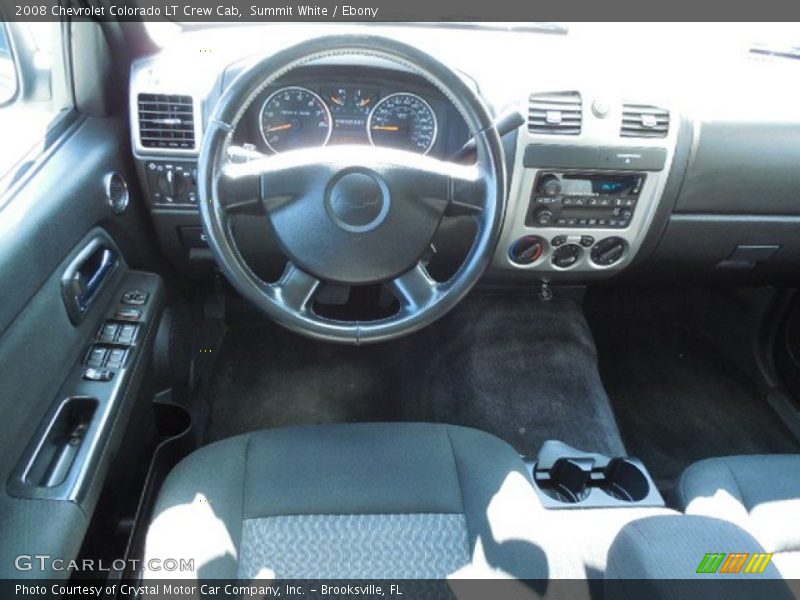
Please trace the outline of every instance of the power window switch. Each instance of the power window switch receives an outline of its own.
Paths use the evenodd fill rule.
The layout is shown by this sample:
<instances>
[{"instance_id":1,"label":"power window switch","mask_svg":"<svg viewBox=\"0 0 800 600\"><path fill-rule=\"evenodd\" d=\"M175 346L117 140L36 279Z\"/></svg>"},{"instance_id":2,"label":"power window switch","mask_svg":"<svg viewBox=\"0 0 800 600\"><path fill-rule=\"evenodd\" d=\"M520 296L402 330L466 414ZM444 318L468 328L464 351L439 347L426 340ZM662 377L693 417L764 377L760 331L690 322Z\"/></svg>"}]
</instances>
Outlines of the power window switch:
<instances>
[{"instance_id":1,"label":"power window switch","mask_svg":"<svg viewBox=\"0 0 800 600\"><path fill-rule=\"evenodd\" d=\"M127 324L121 326L119 330L119 335L117 341L121 344L131 344L135 336L137 329L137 325L131 325Z\"/></svg>"},{"instance_id":2,"label":"power window switch","mask_svg":"<svg viewBox=\"0 0 800 600\"><path fill-rule=\"evenodd\" d=\"M110 350L106 364L107 367L114 368L121 368L123 364L125 358L126 352L124 349L113 349Z\"/></svg>"},{"instance_id":3,"label":"power window switch","mask_svg":"<svg viewBox=\"0 0 800 600\"><path fill-rule=\"evenodd\" d=\"M109 343L114 341L117 335L118 329L119 329L117 325L112 323L108 323L102 326L99 337L99 341Z\"/></svg>"},{"instance_id":4,"label":"power window switch","mask_svg":"<svg viewBox=\"0 0 800 600\"><path fill-rule=\"evenodd\" d=\"M95 368L91 367L86 369L83 374L83 378L88 381L105 382L109 381L114 377L114 372L109 369L103 368Z\"/></svg>"},{"instance_id":5,"label":"power window switch","mask_svg":"<svg viewBox=\"0 0 800 600\"><path fill-rule=\"evenodd\" d=\"M86 364L90 367L95 367L97 368L102 367L108 351L104 348L100 347L93 347L90 352L87 358Z\"/></svg>"}]
</instances>

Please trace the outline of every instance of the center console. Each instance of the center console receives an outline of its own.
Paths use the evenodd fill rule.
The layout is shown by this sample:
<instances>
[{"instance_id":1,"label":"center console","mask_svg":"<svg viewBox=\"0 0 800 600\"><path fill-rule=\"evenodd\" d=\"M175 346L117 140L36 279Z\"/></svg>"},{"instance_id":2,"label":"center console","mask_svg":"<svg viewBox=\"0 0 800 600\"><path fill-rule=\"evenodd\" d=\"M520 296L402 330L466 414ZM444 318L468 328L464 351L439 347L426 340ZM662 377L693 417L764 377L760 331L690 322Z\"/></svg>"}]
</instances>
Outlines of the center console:
<instances>
[{"instance_id":1,"label":"center console","mask_svg":"<svg viewBox=\"0 0 800 600\"><path fill-rule=\"evenodd\" d=\"M651 224L663 192L674 152L677 120L667 109L608 98L600 91L581 90L562 92L534 93L528 99L528 124L519 132L502 239L494 256L493 267L502 271L526 272L542 281L606 276L623 269L633 260Z\"/></svg>"}]
</instances>

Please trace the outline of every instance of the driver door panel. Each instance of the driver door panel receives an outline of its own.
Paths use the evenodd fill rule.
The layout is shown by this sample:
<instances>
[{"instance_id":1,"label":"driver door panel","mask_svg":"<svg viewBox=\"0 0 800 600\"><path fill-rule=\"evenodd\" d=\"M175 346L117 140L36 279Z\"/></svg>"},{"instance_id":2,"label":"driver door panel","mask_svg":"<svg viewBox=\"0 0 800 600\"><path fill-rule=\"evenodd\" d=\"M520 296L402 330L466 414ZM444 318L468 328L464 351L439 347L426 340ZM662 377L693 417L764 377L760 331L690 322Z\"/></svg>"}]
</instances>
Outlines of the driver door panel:
<instances>
[{"instance_id":1,"label":"driver door panel","mask_svg":"<svg viewBox=\"0 0 800 600\"><path fill-rule=\"evenodd\" d=\"M118 216L108 203L103 182L107 173L118 172L129 182L133 182L125 149L125 128L113 119L78 119L28 180L0 210L0 276L4 283L0 303L0 418L0 474L3 482L0 505L3 535L0 539L0 576L10 578L47 576L39 570L17 570L14 560L21 550L68 560L76 557L89 523L127 411L144 376L163 299L163 287L157 275L132 271L127 260L147 265L148 255L136 248L146 248L146 231L135 189L131 188L131 207ZM150 286L152 312L148 316L148 334L142 333L136 354L129 357L131 372L124 377L119 372L113 394L119 404L98 423L101 405L110 395L104 388L92 387L82 380L85 357L102 323L127 286ZM78 321L70 317L64 295L64 275L82 252L97 239L117 253L118 262ZM68 443L73 431L51 432L57 410L72 398L84 399L84 408L94 404L94 411L69 408L77 426L85 416L87 428L101 431L91 462L64 453L60 466L39 468L39 477L29 472L31 457L48 444ZM51 494L56 482L69 481L78 470L83 470L80 485ZM28 487L19 484L27 477Z\"/></svg>"}]
</instances>

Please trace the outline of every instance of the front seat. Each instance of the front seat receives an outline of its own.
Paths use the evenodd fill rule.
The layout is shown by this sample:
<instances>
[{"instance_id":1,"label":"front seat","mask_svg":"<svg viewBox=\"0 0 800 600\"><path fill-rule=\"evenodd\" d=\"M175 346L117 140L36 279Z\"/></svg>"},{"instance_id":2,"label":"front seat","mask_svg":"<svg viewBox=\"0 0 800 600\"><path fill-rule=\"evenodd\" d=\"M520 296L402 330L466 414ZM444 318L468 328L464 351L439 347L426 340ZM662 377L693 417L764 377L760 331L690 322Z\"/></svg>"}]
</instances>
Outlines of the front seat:
<instances>
[{"instance_id":1,"label":"front seat","mask_svg":"<svg viewBox=\"0 0 800 600\"><path fill-rule=\"evenodd\" d=\"M786 579L800 579L800 455L750 455L715 458L700 461L692 465L683 473L678 485L678 499L687 514L709 516L730 521L746 530L770 553L774 553L772 561Z\"/></svg>"},{"instance_id":2,"label":"front seat","mask_svg":"<svg viewBox=\"0 0 800 600\"><path fill-rule=\"evenodd\" d=\"M170 473L162 488L146 540L145 566L153 559L195 560L191 572L145 573L145 577L244 578L440 578L455 574L482 577L504 574L520 578L546 578L548 574L546 555L534 544L523 542L514 533L531 526L529 510L536 499L523 462L508 444L488 434L472 429L448 425L407 423L403 424L349 424L275 429L237 436L206 446L187 457Z\"/></svg>"}]
</instances>

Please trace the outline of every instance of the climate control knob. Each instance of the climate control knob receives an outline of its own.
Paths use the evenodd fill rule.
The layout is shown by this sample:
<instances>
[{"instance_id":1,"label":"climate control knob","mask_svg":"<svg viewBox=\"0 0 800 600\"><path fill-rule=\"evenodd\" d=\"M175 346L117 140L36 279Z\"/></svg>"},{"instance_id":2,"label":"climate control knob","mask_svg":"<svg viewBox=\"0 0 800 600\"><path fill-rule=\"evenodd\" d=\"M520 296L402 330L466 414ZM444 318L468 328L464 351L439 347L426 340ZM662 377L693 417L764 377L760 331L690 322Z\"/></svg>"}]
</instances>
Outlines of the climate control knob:
<instances>
[{"instance_id":1,"label":"climate control knob","mask_svg":"<svg viewBox=\"0 0 800 600\"><path fill-rule=\"evenodd\" d=\"M519 265L529 265L537 261L542 255L546 247L544 239L535 235L528 235L518 239L513 243L509 249L509 257L512 262Z\"/></svg>"},{"instance_id":2,"label":"climate control knob","mask_svg":"<svg viewBox=\"0 0 800 600\"><path fill-rule=\"evenodd\" d=\"M598 242L591 250L590 255L592 262L600 266L611 266L620 260L624 254L627 246L625 241L619 237L609 237Z\"/></svg>"},{"instance_id":3,"label":"climate control knob","mask_svg":"<svg viewBox=\"0 0 800 600\"><path fill-rule=\"evenodd\" d=\"M583 253L583 249L578 244L572 243L567 243L556 248L551 257L551 262L556 268L563 269L567 269L575 265L581 257Z\"/></svg>"}]
</instances>

